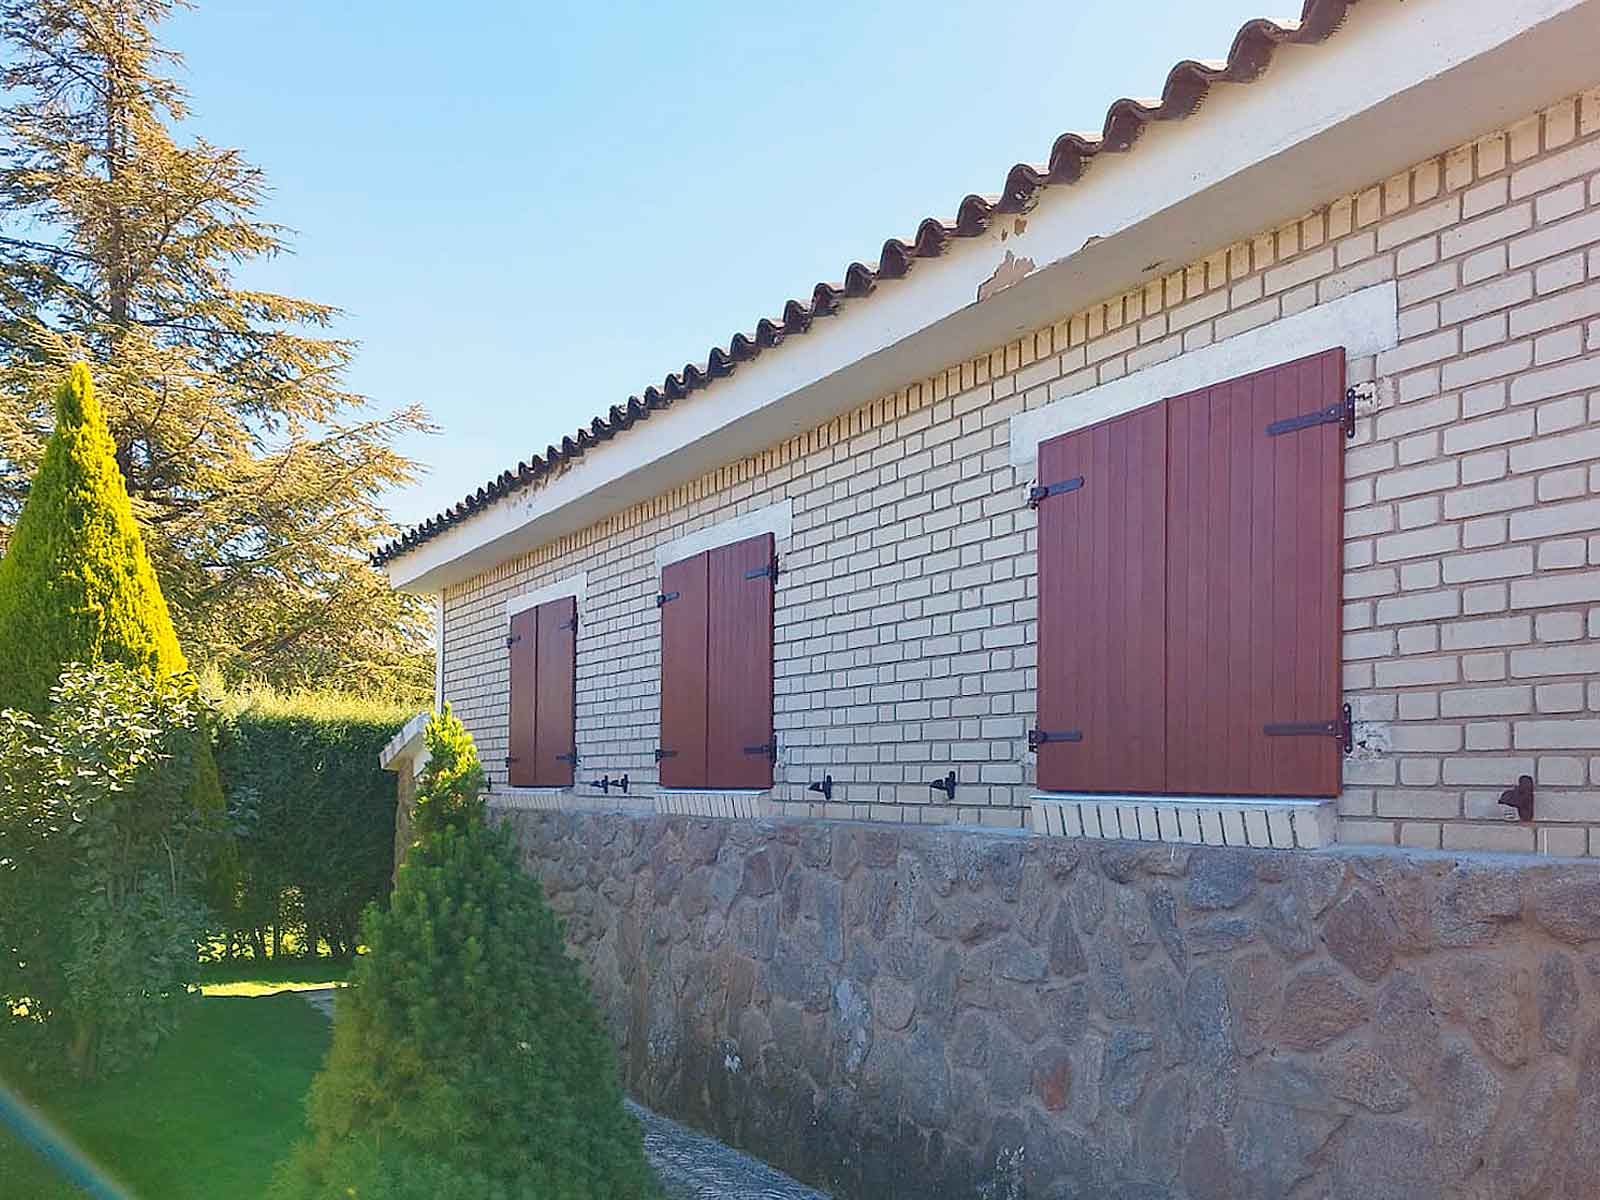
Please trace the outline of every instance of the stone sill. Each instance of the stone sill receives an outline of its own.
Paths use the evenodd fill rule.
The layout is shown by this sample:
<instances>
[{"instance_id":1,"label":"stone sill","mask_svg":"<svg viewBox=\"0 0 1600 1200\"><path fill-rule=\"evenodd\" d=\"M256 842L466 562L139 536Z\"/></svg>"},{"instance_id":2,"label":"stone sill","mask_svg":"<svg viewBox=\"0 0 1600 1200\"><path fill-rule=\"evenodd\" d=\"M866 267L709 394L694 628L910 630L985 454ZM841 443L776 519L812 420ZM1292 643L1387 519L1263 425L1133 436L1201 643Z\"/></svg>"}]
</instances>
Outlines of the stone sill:
<instances>
[{"instance_id":1,"label":"stone sill","mask_svg":"<svg viewBox=\"0 0 1600 1200\"><path fill-rule=\"evenodd\" d=\"M1033 831L1040 835L1286 849L1320 849L1335 842L1336 804L1331 798L1181 797L1061 793L1035 793L1030 798Z\"/></svg>"},{"instance_id":2,"label":"stone sill","mask_svg":"<svg viewBox=\"0 0 1600 1200\"><path fill-rule=\"evenodd\" d=\"M511 811L563 811L655 813L737 819L763 819L778 815L766 790L640 789L628 794L581 793L572 788L510 787L501 785L492 789L486 799L491 806Z\"/></svg>"},{"instance_id":3,"label":"stone sill","mask_svg":"<svg viewBox=\"0 0 1600 1200\"><path fill-rule=\"evenodd\" d=\"M776 814L768 791L763 789L689 789L661 788L655 794L655 811L679 815L752 819L763 819Z\"/></svg>"},{"instance_id":4,"label":"stone sill","mask_svg":"<svg viewBox=\"0 0 1600 1200\"><path fill-rule=\"evenodd\" d=\"M570 788L496 786L486 796L489 806L510 810L551 811L586 811L605 812L626 811L649 812L654 810L649 796L593 794L581 794Z\"/></svg>"}]
</instances>

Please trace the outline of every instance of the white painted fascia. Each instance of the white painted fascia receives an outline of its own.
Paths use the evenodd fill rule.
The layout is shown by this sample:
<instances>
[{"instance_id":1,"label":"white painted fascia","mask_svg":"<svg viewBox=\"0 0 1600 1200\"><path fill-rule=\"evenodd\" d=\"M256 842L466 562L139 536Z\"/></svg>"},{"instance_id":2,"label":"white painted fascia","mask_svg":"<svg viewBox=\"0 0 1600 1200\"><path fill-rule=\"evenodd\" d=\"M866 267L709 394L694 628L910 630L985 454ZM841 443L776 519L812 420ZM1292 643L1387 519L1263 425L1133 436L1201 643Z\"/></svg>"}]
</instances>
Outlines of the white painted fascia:
<instances>
[{"instance_id":1,"label":"white painted fascia","mask_svg":"<svg viewBox=\"0 0 1600 1200\"><path fill-rule=\"evenodd\" d=\"M1270 323L1010 418L1010 462L1019 469L1033 467L1038 445L1047 439L1093 425L1156 402L1337 347L1344 347L1348 359L1375 354L1398 345L1397 285L1390 280Z\"/></svg>"},{"instance_id":2,"label":"white painted fascia","mask_svg":"<svg viewBox=\"0 0 1600 1200\"><path fill-rule=\"evenodd\" d=\"M958 240L939 258L917 261L907 280L880 282L869 298L846 302L837 316L817 319L811 329L585 455L535 487L523 489L391 560L385 567L394 586L417 593L437 590L811 428L838 414L1278 224L1593 85L1599 0L1364 0L1321 46L1280 46L1261 82L1214 86L1195 116L1147 126L1130 153L1100 155L1077 184L1046 189L1024 223L999 217L983 237ZM1040 264L1031 274L978 303L976 295L1009 253Z\"/></svg>"},{"instance_id":3,"label":"white painted fascia","mask_svg":"<svg viewBox=\"0 0 1600 1200\"><path fill-rule=\"evenodd\" d=\"M576 598L580 611L585 601L587 586L587 571L581 571L552 583L525 591L508 599L505 605L505 618L508 624L515 615L550 601L570 596Z\"/></svg>"},{"instance_id":4,"label":"white painted fascia","mask_svg":"<svg viewBox=\"0 0 1600 1200\"><path fill-rule=\"evenodd\" d=\"M667 566L706 551L769 533L781 544L791 538L793 526L793 499L786 498L775 503L696 530L668 542L658 544L655 549L655 567L658 574Z\"/></svg>"},{"instance_id":5,"label":"white painted fascia","mask_svg":"<svg viewBox=\"0 0 1600 1200\"><path fill-rule=\"evenodd\" d=\"M435 658L434 709L442 712L444 705L444 662L446 613L443 594L439 593L434 596L435 612L434 628Z\"/></svg>"}]
</instances>

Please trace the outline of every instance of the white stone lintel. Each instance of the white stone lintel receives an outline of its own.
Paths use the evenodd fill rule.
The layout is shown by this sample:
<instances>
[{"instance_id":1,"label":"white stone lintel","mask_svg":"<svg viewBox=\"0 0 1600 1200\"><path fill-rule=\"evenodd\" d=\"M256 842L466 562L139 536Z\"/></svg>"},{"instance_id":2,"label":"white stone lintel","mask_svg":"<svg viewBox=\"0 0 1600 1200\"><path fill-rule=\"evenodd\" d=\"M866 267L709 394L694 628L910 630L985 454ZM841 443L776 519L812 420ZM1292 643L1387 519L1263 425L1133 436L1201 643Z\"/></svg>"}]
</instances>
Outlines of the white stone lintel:
<instances>
[{"instance_id":1,"label":"white stone lintel","mask_svg":"<svg viewBox=\"0 0 1600 1200\"><path fill-rule=\"evenodd\" d=\"M702 552L768 533L772 534L777 542L785 542L791 537L793 526L793 500L786 498L776 502L698 529L667 542L658 544L655 550L655 567L658 574L666 566L692 557Z\"/></svg>"},{"instance_id":2,"label":"white stone lintel","mask_svg":"<svg viewBox=\"0 0 1600 1200\"><path fill-rule=\"evenodd\" d=\"M1398 345L1397 286L1389 280L1212 344L1010 418L1010 462L1032 475L1040 442L1092 425L1154 403L1339 346L1344 348L1348 359L1373 355Z\"/></svg>"},{"instance_id":3,"label":"white stone lintel","mask_svg":"<svg viewBox=\"0 0 1600 1200\"><path fill-rule=\"evenodd\" d=\"M570 596L575 597L580 608L586 599L587 571L579 571L555 582L523 592L507 600L505 607L507 623L517 614L550 601Z\"/></svg>"}]
</instances>

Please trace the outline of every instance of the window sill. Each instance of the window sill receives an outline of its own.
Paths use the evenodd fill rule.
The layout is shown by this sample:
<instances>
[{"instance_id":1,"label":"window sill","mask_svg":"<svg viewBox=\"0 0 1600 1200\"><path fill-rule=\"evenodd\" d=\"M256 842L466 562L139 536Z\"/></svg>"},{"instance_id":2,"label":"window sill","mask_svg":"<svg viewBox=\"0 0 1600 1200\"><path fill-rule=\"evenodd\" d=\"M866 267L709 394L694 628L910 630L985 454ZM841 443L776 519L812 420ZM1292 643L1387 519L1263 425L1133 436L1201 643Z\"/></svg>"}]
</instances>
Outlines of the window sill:
<instances>
[{"instance_id":1,"label":"window sill","mask_svg":"<svg viewBox=\"0 0 1600 1200\"><path fill-rule=\"evenodd\" d=\"M572 787L513 787L499 784L486 795L489 806L509 811L625 811L734 819L763 819L776 815L767 789L696 789L672 788L649 790L647 785L635 789L632 793L611 795L578 791Z\"/></svg>"},{"instance_id":2,"label":"window sill","mask_svg":"<svg viewBox=\"0 0 1600 1200\"><path fill-rule=\"evenodd\" d=\"M655 811L668 814L742 819L763 819L773 815L769 789L725 789L661 788L655 792Z\"/></svg>"},{"instance_id":3,"label":"window sill","mask_svg":"<svg viewBox=\"0 0 1600 1200\"><path fill-rule=\"evenodd\" d=\"M501 785L493 788L485 797L489 806L509 811L651 811L653 807L649 796L634 796L579 793L572 787L514 787Z\"/></svg>"},{"instance_id":4,"label":"window sill","mask_svg":"<svg viewBox=\"0 0 1600 1200\"><path fill-rule=\"evenodd\" d=\"M1181 797L1091 794L1051 792L1031 795L1032 827L1039 834L1084 838L1288 849L1320 849L1335 842L1336 806L1333 799L1211 796Z\"/></svg>"}]
</instances>

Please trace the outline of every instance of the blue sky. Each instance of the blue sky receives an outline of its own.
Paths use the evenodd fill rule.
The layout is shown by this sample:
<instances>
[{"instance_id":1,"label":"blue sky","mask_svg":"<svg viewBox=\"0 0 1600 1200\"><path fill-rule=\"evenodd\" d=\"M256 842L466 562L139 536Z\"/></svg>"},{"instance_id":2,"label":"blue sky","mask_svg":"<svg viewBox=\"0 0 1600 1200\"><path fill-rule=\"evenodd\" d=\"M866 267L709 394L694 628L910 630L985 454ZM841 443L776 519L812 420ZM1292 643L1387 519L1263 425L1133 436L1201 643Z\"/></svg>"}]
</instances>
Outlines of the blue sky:
<instances>
[{"instance_id":1,"label":"blue sky","mask_svg":"<svg viewBox=\"0 0 1600 1200\"><path fill-rule=\"evenodd\" d=\"M415 522L726 339L858 258L871 263L886 236L908 236L923 215L949 216L966 192L996 192L1012 162L1043 161L1060 131L1096 128L1117 95L1156 95L1170 65L1182 57L1223 57L1240 22L1263 11L1249 0L1158 0L1135 6L1086 2L803 4L443 4L398 0L203 0L167 24L164 40L185 55L197 133L245 151L274 187L264 216L294 228L295 254L249 271L247 281L340 306L349 314L339 332L363 343L349 383L382 407L421 401L443 431L405 445L430 468L421 482L391 498L398 519Z\"/></svg>"}]
</instances>

